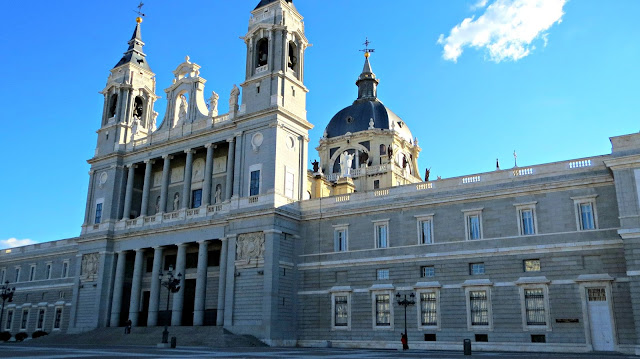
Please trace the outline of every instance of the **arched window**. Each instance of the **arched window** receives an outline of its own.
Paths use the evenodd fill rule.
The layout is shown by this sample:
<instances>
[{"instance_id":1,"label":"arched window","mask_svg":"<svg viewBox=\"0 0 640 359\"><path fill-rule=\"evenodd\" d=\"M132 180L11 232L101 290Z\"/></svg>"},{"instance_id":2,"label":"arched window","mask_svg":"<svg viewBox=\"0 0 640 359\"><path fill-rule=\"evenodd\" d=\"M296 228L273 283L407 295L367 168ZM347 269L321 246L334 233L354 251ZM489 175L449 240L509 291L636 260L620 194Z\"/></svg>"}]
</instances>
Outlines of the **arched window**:
<instances>
[{"instance_id":1,"label":"arched window","mask_svg":"<svg viewBox=\"0 0 640 359\"><path fill-rule=\"evenodd\" d=\"M269 42L267 38L262 38L257 42L256 49L256 54L257 58L256 59L257 67L259 67L267 65L268 61L269 49Z\"/></svg>"},{"instance_id":2,"label":"arched window","mask_svg":"<svg viewBox=\"0 0 640 359\"><path fill-rule=\"evenodd\" d=\"M112 94L109 101L108 108L108 116L106 117L110 118L114 117L116 114L116 110L118 95L116 94Z\"/></svg>"},{"instance_id":3,"label":"arched window","mask_svg":"<svg viewBox=\"0 0 640 359\"><path fill-rule=\"evenodd\" d=\"M144 117L144 98L140 96L137 96L134 101L134 106L133 113L134 119L136 116L139 120L141 125L146 128L146 125Z\"/></svg>"},{"instance_id":4,"label":"arched window","mask_svg":"<svg viewBox=\"0 0 640 359\"><path fill-rule=\"evenodd\" d=\"M289 42L288 57L288 67L296 72L297 68L298 60L297 54L298 56L298 50L296 44L292 41Z\"/></svg>"}]
</instances>

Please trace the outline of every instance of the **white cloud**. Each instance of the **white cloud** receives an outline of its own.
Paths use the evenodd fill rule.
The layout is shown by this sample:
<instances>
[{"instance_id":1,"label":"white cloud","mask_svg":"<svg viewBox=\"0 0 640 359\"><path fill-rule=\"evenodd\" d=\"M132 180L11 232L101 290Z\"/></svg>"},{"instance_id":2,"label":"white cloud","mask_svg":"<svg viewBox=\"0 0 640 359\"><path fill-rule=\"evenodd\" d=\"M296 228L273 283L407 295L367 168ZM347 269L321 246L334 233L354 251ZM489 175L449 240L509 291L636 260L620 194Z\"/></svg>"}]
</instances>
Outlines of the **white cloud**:
<instances>
[{"instance_id":1,"label":"white cloud","mask_svg":"<svg viewBox=\"0 0 640 359\"><path fill-rule=\"evenodd\" d=\"M487 5L488 1L489 0L480 0L475 3L475 4L470 7L471 11L474 11L478 9L483 8Z\"/></svg>"},{"instance_id":2,"label":"white cloud","mask_svg":"<svg viewBox=\"0 0 640 359\"><path fill-rule=\"evenodd\" d=\"M4 240L0 240L0 249L14 248L15 247L24 246L36 243L36 242L30 239L22 239L11 238Z\"/></svg>"},{"instance_id":3,"label":"white cloud","mask_svg":"<svg viewBox=\"0 0 640 359\"><path fill-rule=\"evenodd\" d=\"M542 38L545 46L549 40L547 31L553 24L562 22L563 8L568 0L496 0L486 8L485 12L476 19L475 16L465 19L451 30L449 36L440 35L438 43L444 46L443 59L456 62L465 47L484 48L488 51L488 56L490 60L498 63L504 60L511 60L516 61L528 55L536 47L531 44L536 38ZM473 6L486 5L486 0L480 0Z\"/></svg>"}]
</instances>

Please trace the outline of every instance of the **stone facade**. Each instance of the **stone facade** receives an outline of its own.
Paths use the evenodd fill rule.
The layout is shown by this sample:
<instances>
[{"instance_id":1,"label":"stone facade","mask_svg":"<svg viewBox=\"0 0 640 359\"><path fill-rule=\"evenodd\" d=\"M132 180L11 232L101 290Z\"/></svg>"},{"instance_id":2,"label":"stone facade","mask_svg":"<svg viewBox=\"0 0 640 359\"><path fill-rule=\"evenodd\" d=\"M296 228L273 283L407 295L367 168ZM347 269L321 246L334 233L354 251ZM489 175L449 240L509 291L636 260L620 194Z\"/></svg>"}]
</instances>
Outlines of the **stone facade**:
<instances>
[{"instance_id":1,"label":"stone facade","mask_svg":"<svg viewBox=\"0 0 640 359\"><path fill-rule=\"evenodd\" d=\"M326 137L321 140L319 170L307 170L308 129L305 107L304 52L308 46L301 17L290 0L262 1L252 14L246 36L247 62L245 83L229 87L230 113L218 114L216 103L226 97L212 94L207 109L199 66L187 58L174 72L174 83L166 89L167 111L161 124L155 124L155 79L143 53L138 22L126 55L112 71L102 92L105 102L95 155L92 159L84 224L80 237L4 250L0 254L0 278L16 287L16 297L5 308L1 330L31 333L38 331L76 333L109 326L121 326L130 318L135 326L177 325L190 326L217 325L239 334L251 334L270 344L285 345L398 348L405 324L403 307L396 304L396 294L414 294L416 304L407 308L408 337L412 348L459 349L462 339L472 339L476 350L517 350L583 352L598 350L640 353L640 134L612 137L612 154L423 182L417 170L418 142L394 126L381 130L374 121L359 132ZM343 176L334 170L338 152L349 151L352 141L369 143L370 160ZM181 290L169 295L158 279L170 269L180 274ZM395 144L395 157L375 152L383 144Z\"/></svg>"}]
</instances>

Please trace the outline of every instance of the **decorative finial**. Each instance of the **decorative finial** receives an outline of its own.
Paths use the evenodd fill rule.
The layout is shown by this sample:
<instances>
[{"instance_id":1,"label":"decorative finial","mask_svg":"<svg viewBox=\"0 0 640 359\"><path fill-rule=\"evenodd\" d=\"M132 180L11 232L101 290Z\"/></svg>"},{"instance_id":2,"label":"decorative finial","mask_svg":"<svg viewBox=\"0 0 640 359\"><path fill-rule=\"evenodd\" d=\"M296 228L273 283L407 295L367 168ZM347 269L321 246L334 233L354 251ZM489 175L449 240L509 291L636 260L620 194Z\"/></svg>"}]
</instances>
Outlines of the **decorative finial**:
<instances>
[{"instance_id":1,"label":"decorative finial","mask_svg":"<svg viewBox=\"0 0 640 359\"><path fill-rule=\"evenodd\" d=\"M143 20L142 18L146 15L140 11L144 5L141 1L137 7L138 10L132 10L138 14L138 18L137 16L136 21L139 25Z\"/></svg>"},{"instance_id":2,"label":"decorative finial","mask_svg":"<svg viewBox=\"0 0 640 359\"><path fill-rule=\"evenodd\" d=\"M514 150L513 154L514 160L514 167L518 167L517 164L517 154L515 150Z\"/></svg>"},{"instance_id":3,"label":"decorative finial","mask_svg":"<svg viewBox=\"0 0 640 359\"><path fill-rule=\"evenodd\" d=\"M188 64L190 59L190 58L187 54L187 56L185 56L185 60Z\"/></svg>"},{"instance_id":4,"label":"decorative finial","mask_svg":"<svg viewBox=\"0 0 640 359\"><path fill-rule=\"evenodd\" d=\"M370 55L370 53L375 52L375 49L369 49L368 46L371 42L368 39L368 37L366 37L366 41L362 44L365 45L365 49L358 51L364 52L364 55L367 59Z\"/></svg>"}]
</instances>

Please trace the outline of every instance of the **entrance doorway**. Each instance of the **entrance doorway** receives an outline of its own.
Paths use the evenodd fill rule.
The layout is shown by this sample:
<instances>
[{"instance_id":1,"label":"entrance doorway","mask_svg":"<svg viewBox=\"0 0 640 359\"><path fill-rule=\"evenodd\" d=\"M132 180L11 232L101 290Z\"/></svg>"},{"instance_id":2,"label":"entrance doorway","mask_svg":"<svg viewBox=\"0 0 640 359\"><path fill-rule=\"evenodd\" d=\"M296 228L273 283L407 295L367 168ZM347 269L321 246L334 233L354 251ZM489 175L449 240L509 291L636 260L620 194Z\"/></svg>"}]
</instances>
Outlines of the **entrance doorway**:
<instances>
[{"instance_id":1,"label":"entrance doorway","mask_svg":"<svg viewBox=\"0 0 640 359\"><path fill-rule=\"evenodd\" d=\"M138 326L147 326L149 308L150 296L150 291L143 291L142 294L142 310L139 314L138 322Z\"/></svg>"},{"instance_id":2,"label":"entrance doorway","mask_svg":"<svg viewBox=\"0 0 640 359\"><path fill-rule=\"evenodd\" d=\"M615 348L613 334L613 323L607 293L605 287L595 287L591 288L587 288L587 304L593 351L613 351Z\"/></svg>"},{"instance_id":3,"label":"entrance doorway","mask_svg":"<svg viewBox=\"0 0 640 359\"><path fill-rule=\"evenodd\" d=\"M196 280L194 279L186 279L184 282L184 298L182 312L182 326L193 326L193 314L195 306L194 307Z\"/></svg>"}]
</instances>

